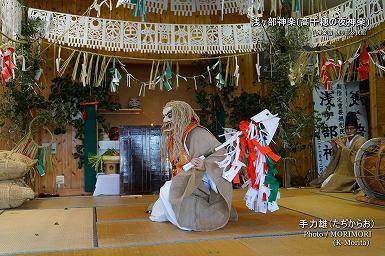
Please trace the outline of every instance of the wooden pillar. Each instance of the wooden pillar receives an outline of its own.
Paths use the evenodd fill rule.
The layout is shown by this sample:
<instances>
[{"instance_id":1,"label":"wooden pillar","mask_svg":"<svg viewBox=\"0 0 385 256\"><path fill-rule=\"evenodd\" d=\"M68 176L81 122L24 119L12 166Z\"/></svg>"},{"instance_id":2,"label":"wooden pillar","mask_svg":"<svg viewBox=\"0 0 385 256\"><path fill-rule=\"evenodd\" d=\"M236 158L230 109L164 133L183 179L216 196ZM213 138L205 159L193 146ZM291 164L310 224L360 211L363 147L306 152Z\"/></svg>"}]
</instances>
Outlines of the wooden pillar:
<instances>
[{"instance_id":1,"label":"wooden pillar","mask_svg":"<svg viewBox=\"0 0 385 256\"><path fill-rule=\"evenodd\" d=\"M370 105L371 133L372 137L385 137L385 108L382 106L385 106L385 77L381 77L376 73L376 68L371 61L370 64L370 75L369 79L370 83Z\"/></svg>"}]
</instances>

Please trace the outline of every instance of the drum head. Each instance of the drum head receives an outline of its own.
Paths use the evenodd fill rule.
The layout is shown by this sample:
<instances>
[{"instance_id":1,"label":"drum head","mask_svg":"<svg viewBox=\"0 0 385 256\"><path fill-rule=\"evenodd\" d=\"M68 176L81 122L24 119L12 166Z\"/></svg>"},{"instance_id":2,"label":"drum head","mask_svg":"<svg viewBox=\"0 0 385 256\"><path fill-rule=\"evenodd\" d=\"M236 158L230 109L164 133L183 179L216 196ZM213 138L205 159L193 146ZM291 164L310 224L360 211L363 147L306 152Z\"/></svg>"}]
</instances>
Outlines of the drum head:
<instances>
[{"instance_id":1,"label":"drum head","mask_svg":"<svg viewBox=\"0 0 385 256\"><path fill-rule=\"evenodd\" d=\"M378 161L385 161L385 156L382 158L378 155L379 149L385 145L385 138L374 138L364 143L358 151L356 155L354 166L354 171L357 183L360 187L369 197L385 199L385 190L384 190L385 184L384 178L385 170L381 170L384 166L382 163L378 165ZM380 191L384 191L383 193Z\"/></svg>"}]
</instances>

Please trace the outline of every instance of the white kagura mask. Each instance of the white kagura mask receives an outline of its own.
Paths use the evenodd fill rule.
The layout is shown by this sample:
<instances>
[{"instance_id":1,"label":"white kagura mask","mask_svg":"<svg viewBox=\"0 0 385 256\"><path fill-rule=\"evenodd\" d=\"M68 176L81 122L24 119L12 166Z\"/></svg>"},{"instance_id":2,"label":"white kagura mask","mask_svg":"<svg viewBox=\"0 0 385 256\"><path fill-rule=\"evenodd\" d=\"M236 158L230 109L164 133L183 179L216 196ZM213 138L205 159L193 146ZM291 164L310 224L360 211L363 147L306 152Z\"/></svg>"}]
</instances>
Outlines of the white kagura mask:
<instances>
[{"instance_id":1,"label":"white kagura mask","mask_svg":"<svg viewBox=\"0 0 385 256\"><path fill-rule=\"evenodd\" d=\"M163 131L169 132L173 130L173 128L172 121L173 123L172 114L172 108L171 107L167 107L162 110L163 121L163 127L162 125Z\"/></svg>"}]
</instances>

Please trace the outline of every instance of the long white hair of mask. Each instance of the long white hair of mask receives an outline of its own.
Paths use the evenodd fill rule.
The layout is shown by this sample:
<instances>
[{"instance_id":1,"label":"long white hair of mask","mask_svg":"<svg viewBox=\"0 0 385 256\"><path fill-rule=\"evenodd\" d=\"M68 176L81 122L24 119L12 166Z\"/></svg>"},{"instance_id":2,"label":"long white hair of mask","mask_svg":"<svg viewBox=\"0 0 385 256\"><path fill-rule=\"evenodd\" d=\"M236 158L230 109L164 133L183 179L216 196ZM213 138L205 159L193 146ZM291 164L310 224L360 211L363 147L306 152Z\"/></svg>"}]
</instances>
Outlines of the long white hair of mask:
<instances>
[{"instance_id":1,"label":"long white hair of mask","mask_svg":"<svg viewBox=\"0 0 385 256\"><path fill-rule=\"evenodd\" d=\"M191 106L187 103L183 101L170 101L163 107L165 108L170 107L172 112L172 132L162 130L162 135L161 154L163 159L166 159L167 155L170 136L172 134L173 141L172 152L173 159L177 160L181 151L183 148L182 136L188 126L193 120L199 124L200 120L199 118Z\"/></svg>"}]
</instances>

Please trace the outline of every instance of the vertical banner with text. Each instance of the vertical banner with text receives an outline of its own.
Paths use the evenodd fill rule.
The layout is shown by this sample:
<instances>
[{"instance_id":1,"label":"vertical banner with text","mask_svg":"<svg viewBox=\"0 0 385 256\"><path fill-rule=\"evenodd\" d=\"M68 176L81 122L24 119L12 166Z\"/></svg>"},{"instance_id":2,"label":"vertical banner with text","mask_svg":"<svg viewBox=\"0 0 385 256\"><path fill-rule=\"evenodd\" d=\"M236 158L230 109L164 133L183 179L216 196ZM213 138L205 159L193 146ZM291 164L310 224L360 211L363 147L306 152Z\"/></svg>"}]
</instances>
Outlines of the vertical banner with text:
<instances>
[{"instance_id":1,"label":"vertical banner with text","mask_svg":"<svg viewBox=\"0 0 385 256\"><path fill-rule=\"evenodd\" d=\"M326 127L320 131L319 136L315 141L315 148L317 168L318 175L322 173L330 161L332 156L332 149L331 145L328 141L332 138L346 134L345 133L345 117L347 112L356 112L358 120L358 132L362 135L366 137L368 136L368 132L367 115L359 94L359 82L351 82L347 83L343 81L338 80L332 82L331 91L325 91L322 85L316 86L313 91L314 109L316 115L327 112L330 114L326 117L322 116L322 121L326 123Z\"/></svg>"}]
</instances>

